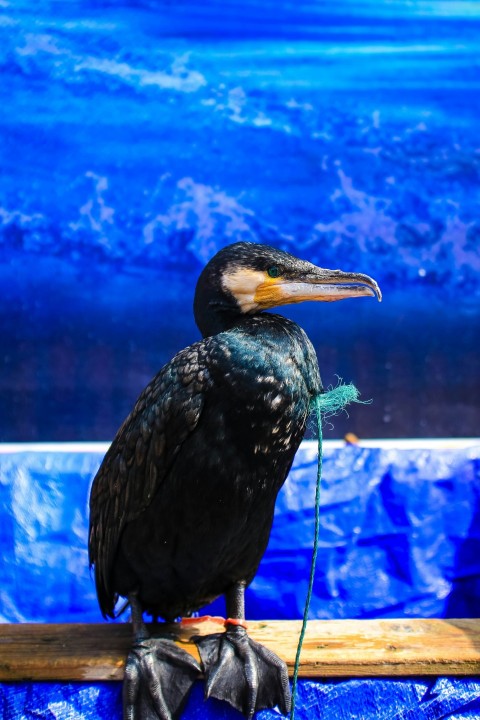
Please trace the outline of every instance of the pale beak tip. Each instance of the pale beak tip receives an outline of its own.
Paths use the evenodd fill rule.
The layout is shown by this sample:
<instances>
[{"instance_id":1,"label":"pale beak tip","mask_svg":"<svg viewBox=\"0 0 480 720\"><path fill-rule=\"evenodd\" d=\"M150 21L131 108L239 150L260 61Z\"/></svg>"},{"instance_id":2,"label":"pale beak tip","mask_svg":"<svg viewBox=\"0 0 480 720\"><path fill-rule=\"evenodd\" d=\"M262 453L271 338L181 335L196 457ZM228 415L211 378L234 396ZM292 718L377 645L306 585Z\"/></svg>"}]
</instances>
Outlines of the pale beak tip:
<instances>
[{"instance_id":1,"label":"pale beak tip","mask_svg":"<svg viewBox=\"0 0 480 720\"><path fill-rule=\"evenodd\" d=\"M375 282L375 285L371 287L372 292L372 296L377 298L378 302L382 302L382 293L378 285Z\"/></svg>"}]
</instances>

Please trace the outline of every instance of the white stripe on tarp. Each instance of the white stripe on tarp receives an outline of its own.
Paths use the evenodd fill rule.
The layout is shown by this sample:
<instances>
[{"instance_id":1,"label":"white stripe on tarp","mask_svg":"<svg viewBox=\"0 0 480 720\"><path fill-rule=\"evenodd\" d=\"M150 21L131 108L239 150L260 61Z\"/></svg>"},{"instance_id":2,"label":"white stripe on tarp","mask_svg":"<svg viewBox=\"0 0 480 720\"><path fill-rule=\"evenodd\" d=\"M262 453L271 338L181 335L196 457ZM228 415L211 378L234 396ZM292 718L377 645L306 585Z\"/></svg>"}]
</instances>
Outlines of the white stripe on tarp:
<instances>
[{"instance_id":1,"label":"white stripe on tarp","mask_svg":"<svg viewBox=\"0 0 480 720\"><path fill-rule=\"evenodd\" d=\"M375 448L386 450L433 449L449 449L460 450L471 447L480 446L480 438L403 438L399 439L377 439L359 440L358 447ZM28 452L45 453L94 453L105 454L111 442L52 442L38 443L18 442L16 443L0 443L0 454ZM324 449L339 449L348 445L342 440L323 440ZM317 440L307 440L302 442L302 447L309 449L317 446Z\"/></svg>"}]
</instances>

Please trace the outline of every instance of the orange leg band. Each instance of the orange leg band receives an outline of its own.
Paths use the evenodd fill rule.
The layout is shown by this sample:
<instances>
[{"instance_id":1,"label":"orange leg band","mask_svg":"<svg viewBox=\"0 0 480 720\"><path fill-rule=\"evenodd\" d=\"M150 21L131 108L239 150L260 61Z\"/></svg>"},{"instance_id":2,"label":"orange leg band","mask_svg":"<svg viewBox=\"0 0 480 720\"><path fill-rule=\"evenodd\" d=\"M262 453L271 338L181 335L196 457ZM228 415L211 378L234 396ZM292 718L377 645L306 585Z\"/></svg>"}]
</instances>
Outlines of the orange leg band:
<instances>
[{"instance_id":1,"label":"orange leg band","mask_svg":"<svg viewBox=\"0 0 480 720\"><path fill-rule=\"evenodd\" d=\"M227 628L230 625L243 627L244 629L248 629L248 625L246 621L242 619L231 618L227 618L224 623Z\"/></svg>"},{"instance_id":2,"label":"orange leg band","mask_svg":"<svg viewBox=\"0 0 480 720\"><path fill-rule=\"evenodd\" d=\"M199 624L205 622L213 622L221 625L225 624L224 618L219 616L214 616L206 615L199 617L194 617L182 618L181 623L179 624L186 625L194 625Z\"/></svg>"}]
</instances>

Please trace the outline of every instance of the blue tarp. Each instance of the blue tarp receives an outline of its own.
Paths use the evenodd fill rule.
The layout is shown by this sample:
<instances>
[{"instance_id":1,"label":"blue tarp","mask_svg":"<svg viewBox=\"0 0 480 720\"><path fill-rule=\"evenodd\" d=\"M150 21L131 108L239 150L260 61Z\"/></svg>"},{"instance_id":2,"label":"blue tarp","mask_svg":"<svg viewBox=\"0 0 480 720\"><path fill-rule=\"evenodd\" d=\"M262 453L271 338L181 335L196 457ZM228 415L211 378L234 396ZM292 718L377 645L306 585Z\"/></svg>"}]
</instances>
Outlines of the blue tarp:
<instances>
[{"instance_id":1,"label":"blue tarp","mask_svg":"<svg viewBox=\"0 0 480 720\"><path fill-rule=\"evenodd\" d=\"M473 679L443 678L434 680L422 679L371 679L322 682L300 680L296 716L298 720L441 720L478 720L480 716L480 678ZM104 682L94 684L60 683L5 684L0 687L0 716L6 720L121 720L121 684ZM213 700L204 702L202 683L196 683L181 720L241 720L242 716L226 704ZM280 720L281 716L275 709L258 713L255 720Z\"/></svg>"},{"instance_id":2,"label":"blue tarp","mask_svg":"<svg viewBox=\"0 0 480 720\"><path fill-rule=\"evenodd\" d=\"M326 618L417 617L472 617L480 615L480 445L459 449L395 449L390 446L340 448L326 444L323 471L321 526L319 554L311 617ZM102 452L17 451L0 454L0 546L3 563L0 569L0 616L3 622L91 622L101 620L87 561L87 501L89 484L102 458ZM313 505L316 474L316 444L304 442L288 480L279 497L271 540L257 577L248 592L247 611L249 618L298 618L303 614L313 539ZM302 681L298 717L399 719L480 717L480 678L440 680L355 680L328 682ZM0 690L0 707L6 720L25 718L73 718L120 718L120 684L4 684ZM186 720L197 718L235 718L238 714L221 704L200 702L201 686L197 687L185 713ZM274 711L264 712L261 717L279 717ZM218 600L214 611L224 611Z\"/></svg>"}]
</instances>

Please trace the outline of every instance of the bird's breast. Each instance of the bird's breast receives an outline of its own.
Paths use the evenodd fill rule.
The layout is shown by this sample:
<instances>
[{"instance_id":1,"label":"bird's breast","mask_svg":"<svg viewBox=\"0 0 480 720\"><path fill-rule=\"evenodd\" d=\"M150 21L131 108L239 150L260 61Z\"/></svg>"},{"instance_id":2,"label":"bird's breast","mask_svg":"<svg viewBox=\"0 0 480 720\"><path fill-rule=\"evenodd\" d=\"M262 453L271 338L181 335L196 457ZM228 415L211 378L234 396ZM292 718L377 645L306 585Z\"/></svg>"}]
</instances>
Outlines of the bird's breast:
<instances>
[{"instance_id":1,"label":"bird's breast","mask_svg":"<svg viewBox=\"0 0 480 720\"><path fill-rule=\"evenodd\" d=\"M211 359L212 389L211 407L215 408L216 414L212 419L216 426L216 432L221 434L240 451L247 461L257 465L264 459L271 469L282 463L282 457L287 454L289 463L303 435L312 395L320 388L317 360L312 347L302 330L282 317L276 322L276 316L270 316L266 323L257 318L232 332L224 333L217 336Z\"/></svg>"}]
</instances>

